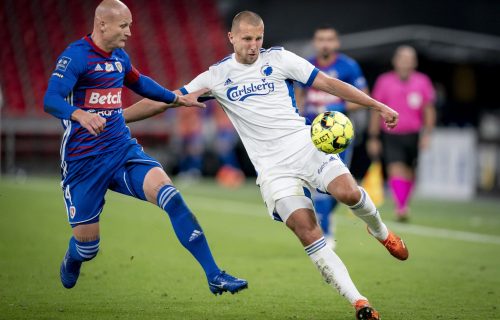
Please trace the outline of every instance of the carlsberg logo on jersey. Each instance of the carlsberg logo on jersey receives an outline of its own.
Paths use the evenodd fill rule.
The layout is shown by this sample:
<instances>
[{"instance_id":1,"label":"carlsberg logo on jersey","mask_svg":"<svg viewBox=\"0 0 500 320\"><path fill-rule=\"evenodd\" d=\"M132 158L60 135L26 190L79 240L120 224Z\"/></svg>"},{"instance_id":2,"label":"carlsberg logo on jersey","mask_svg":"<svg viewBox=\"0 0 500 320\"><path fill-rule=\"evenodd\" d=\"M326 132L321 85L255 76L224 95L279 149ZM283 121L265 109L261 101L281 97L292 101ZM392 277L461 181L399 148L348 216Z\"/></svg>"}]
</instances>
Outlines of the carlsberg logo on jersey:
<instances>
[{"instance_id":1,"label":"carlsberg logo on jersey","mask_svg":"<svg viewBox=\"0 0 500 320\"><path fill-rule=\"evenodd\" d=\"M262 83L255 83L247 84L240 86L230 87L227 91L227 96L229 100L234 101L243 101L247 98L251 96L260 95L266 95L275 91L275 86L273 82L267 82L266 79L262 79Z\"/></svg>"}]
</instances>

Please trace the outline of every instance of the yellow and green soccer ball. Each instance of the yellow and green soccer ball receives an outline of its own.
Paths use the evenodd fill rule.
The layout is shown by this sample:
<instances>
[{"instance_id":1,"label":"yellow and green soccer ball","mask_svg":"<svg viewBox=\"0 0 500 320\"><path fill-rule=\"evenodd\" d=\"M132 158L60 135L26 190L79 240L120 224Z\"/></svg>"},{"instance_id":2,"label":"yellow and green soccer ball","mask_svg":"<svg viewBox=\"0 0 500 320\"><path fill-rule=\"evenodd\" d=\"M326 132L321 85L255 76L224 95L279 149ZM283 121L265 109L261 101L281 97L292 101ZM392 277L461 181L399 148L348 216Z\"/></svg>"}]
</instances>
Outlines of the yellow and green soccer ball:
<instances>
[{"instance_id":1,"label":"yellow and green soccer ball","mask_svg":"<svg viewBox=\"0 0 500 320\"><path fill-rule=\"evenodd\" d=\"M346 149L352 141L354 137L354 128L349 118L341 112L333 111L329 111L320 114L314 119L311 128L311 138L314 145L321 151L330 154L340 153Z\"/></svg>"}]
</instances>

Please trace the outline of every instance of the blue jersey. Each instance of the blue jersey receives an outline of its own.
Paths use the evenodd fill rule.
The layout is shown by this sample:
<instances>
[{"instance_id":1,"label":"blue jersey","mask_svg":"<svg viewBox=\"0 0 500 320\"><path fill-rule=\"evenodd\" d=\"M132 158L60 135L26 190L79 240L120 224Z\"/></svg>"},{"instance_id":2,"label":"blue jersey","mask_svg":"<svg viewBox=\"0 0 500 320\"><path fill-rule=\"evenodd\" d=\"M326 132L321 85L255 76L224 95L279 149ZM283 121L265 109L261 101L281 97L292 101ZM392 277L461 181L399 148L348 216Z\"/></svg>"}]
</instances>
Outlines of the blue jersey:
<instances>
[{"instance_id":1,"label":"blue jersey","mask_svg":"<svg viewBox=\"0 0 500 320\"><path fill-rule=\"evenodd\" d=\"M109 53L103 51L96 46L90 37L87 36L70 44L59 57L54 71L49 81L49 86L64 86L71 89L66 99L70 105L90 112L97 113L106 119L106 125L104 131L97 136L91 134L77 122L63 118L62 123L65 130L61 147L61 156L63 161L71 161L109 151L116 150L132 137L122 114L121 92L125 81L132 82L136 81L140 74L131 64L127 53L122 49L116 49Z\"/></svg>"},{"instance_id":2,"label":"blue jersey","mask_svg":"<svg viewBox=\"0 0 500 320\"><path fill-rule=\"evenodd\" d=\"M344 54L339 53L331 64L327 66L323 66L319 65L316 56L307 60L326 74L352 85L359 89L364 89L367 87L365 78L357 62ZM306 100L304 108L304 115L308 120L312 121L317 114L327 111L338 111L345 112L345 101L338 97L314 88L307 88Z\"/></svg>"}]
</instances>

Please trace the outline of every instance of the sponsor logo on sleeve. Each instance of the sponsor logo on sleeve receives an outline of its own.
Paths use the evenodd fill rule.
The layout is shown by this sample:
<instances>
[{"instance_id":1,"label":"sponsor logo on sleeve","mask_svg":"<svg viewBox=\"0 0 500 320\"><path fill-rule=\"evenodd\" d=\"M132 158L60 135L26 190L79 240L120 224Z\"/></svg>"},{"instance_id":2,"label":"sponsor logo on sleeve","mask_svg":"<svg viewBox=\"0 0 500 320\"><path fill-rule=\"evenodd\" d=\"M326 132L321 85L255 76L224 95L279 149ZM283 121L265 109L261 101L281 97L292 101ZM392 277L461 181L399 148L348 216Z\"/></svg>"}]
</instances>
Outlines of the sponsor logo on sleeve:
<instances>
[{"instance_id":1,"label":"sponsor logo on sleeve","mask_svg":"<svg viewBox=\"0 0 500 320\"><path fill-rule=\"evenodd\" d=\"M64 57L59 58L59 59L56 65L56 70L59 70L65 72L67 68L71 61L71 58L63 56Z\"/></svg>"}]
</instances>

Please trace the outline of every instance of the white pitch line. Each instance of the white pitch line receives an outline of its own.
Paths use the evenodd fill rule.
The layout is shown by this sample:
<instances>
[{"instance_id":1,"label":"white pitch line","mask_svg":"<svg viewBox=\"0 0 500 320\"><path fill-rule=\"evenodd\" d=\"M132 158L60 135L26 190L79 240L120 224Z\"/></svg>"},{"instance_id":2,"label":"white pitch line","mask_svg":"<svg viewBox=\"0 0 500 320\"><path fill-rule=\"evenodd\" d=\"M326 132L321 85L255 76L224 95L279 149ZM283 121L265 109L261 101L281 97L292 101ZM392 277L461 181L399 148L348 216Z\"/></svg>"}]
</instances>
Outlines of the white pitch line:
<instances>
[{"instance_id":1,"label":"white pitch line","mask_svg":"<svg viewBox=\"0 0 500 320\"><path fill-rule=\"evenodd\" d=\"M500 236L461 231L410 224L396 223L387 223L388 226L396 231L412 234L423 237L438 238L463 241L477 243L483 243L500 245ZM269 218L264 205L232 200L224 200L219 198L215 199L198 195L193 195L198 201L207 202L217 202L218 206L220 206L220 212L231 214L249 215ZM339 217L345 221L351 221L351 219L347 220L342 216ZM236 210L232 208L239 208Z\"/></svg>"},{"instance_id":2,"label":"white pitch line","mask_svg":"<svg viewBox=\"0 0 500 320\"><path fill-rule=\"evenodd\" d=\"M490 235L461 231L410 224L394 223L387 223L387 225L396 231L412 234L419 236L433 238L438 238L463 241L477 243L483 243L500 245L500 236ZM195 203L208 202L215 202L214 207L216 207L217 211L229 214L235 214L246 215L270 219L267 213L265 206L261 203L252 203L241 201L221 199L193 194L191 195L184 195L188 198L196 198L193 202L187 201L193 207ZM36 185L27 184L23 185L13 185L16 187L27 189L40 189L47 190L46 185ZM129 198L123 197L121 201ZM344 219L343 215L338 218ZM131 201L135 201L131 197ZM238 208L236 211L234 208Z\"/></svg>"},{"instance_id":3,"label":"white pitch line","mask_svg":"<svg viewBox=\"0 0 500 320\"><path fill-rule=\"evenodd\" d=\"M465 241L469 242L482 243L495 244L500 245L500 237L498 236L475 233L471 232L451 230L447 229L408 224L396 223L388 223L389 226L395 230L416 235L429 237L449 239Z\"/></svg>"}]
</instances>

